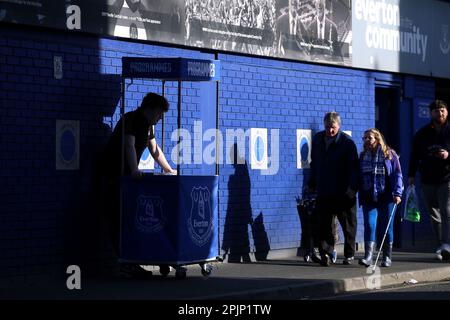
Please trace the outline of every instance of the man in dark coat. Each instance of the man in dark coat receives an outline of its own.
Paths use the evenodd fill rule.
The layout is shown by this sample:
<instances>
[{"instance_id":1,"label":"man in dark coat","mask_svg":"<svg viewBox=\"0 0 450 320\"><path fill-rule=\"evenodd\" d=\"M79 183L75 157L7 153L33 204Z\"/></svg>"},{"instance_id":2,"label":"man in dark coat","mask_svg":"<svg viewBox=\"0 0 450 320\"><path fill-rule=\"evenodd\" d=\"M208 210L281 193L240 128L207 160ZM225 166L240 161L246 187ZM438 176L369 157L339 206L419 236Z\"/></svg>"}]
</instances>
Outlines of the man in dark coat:
<instances>
[{"instance_id":1,"label":"man in dark coat","mask_svg":"<svg viewBox=\"0 0 450 320\"><path fill-rule=\"evenodd\" d=\"M316 213L318 215L319 249L321 256L321 264L328 267L332 261L332 256L335 244L335 238L333 234L333 220L336 215L343 230L345 240L344 249L344 264L350 264L354 261L356 229L356 194L358 186L358 157L356 145L348 135L340 130L341 121L338 112L328 112L324 118L325 130L317 133L313 138L311 154L311 175L308 185L311 191L317 192Z\"/></svg>"}]
</instances>

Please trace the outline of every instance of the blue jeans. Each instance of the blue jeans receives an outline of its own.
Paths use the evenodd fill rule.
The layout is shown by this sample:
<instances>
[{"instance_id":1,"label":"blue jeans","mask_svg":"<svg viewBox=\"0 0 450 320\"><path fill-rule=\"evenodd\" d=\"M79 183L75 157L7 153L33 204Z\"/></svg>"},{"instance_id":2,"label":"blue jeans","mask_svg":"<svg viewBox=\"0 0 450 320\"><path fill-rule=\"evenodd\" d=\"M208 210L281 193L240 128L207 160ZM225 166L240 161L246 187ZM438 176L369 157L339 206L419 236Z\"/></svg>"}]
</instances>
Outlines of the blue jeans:
<instances>
[{"instance_id":1,"label":"blue jeans","mask_svg":"<svg viewBox=\"0 0 450 320\"><path fill-rule=\"evenodd\" d=\"M364 218L364 240L376 242L376 233L378 215L380 215L380 226L383 236L386 229L386 227L389 220L389 216L395 203L382 201L379 203L374 203L362 205L363 212ZM394 215L391 220L385 242L388 243L393 242L393 235ZM379 239L380 241L383 239Z\"/></svg>"}]
</instances>

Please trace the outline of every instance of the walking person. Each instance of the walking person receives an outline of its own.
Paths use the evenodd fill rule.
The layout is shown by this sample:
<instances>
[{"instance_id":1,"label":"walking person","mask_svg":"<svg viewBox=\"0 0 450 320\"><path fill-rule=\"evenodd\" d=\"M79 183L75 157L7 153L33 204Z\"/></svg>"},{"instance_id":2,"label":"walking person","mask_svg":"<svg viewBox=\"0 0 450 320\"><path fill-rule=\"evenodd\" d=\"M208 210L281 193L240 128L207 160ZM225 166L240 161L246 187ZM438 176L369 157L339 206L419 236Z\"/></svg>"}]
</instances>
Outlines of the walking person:
<instances>
[{"instance_id":1,"label":"walking person","mask_svg":"<svg viewBox=\"0 0 450 320\"><path fill-rule=\"evenodd\" d=\"M394 207L394 204L398 205L401 201L401 197L404 189L402 173L398 155L386 143L383 136L379 130L373 128L365 131L363 137L364 144L363 150L360 155L360 169L359 204L362 206L364 218L364 230L365 252L364 258L359 260L359 264L367 267L373 264L373 256L376 245L377 220L380 216L381 230L388 230L383 250L383 259L381 265L383 267L390 267L392 263L393 231L394 219L390 216Z\"/></svg>"},{"instance_id":2,"label":"walking person","mask_svg":"<svg viewBox=\"0 0 450 320\"><path fill-rule=\"evenodd\" d=\"M309 189L317 193L316 212L318 216L319 250L321 257L321 264L328 267L332 262L335 240L333 232L333 220L336 215L344 233L344 257L343 264L352 264L355 252L355 238L357 225L356 212L356 194L358 186L358 156L356 146L350 136L340 130L341 118L337 112L328 112L324 118L324 124L325 130L318 132L313 139L311 153L311 176L308 183Z\"/></svg>"},{"instance_id":3,"label":"walking person","mask_svg":"<svg viewBox=\"0 0 450 320\"><path fill-rule=\"evenodd\" d=\"M429 110L431 114L431 122L418 130L413 139L412 150L409 163L409 168L408 173L410 185L414 185L416 172L419 171L420 173L422 195L431 218L431 221L437 245L436 256L438 260L450 260L449 232L450 224L450 160L449 156L450 144L450 127L448 123L448 106L443 100L435 100L429 106Z\"/></svg>"}]
</instances>

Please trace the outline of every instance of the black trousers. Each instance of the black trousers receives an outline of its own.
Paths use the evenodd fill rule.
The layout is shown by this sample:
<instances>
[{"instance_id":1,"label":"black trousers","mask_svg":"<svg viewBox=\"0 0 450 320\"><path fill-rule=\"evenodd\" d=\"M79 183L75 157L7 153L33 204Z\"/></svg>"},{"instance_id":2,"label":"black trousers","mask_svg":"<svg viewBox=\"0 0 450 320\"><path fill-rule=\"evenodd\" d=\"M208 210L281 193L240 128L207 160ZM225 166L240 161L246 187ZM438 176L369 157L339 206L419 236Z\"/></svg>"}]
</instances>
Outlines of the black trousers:
<instances>
[{"instance_id":1,"label":"black trousers","mask_svg":"<svg viewBox=\"0 0 450 320\"><path fill-rule=\"evenodd\" d=\"M352 199L349 198L345 195L338 197L323 197L317 199L316 207L316 211L318 218L318 228L319 250L321 254L325 253L331 255L334 249L335 243L335 237L333 233L334 223L334 217L336 216L342 228L344 236L344 256L348 258L355 256L355 241L357 228L356 209L356 197Z\"/></svg>"},{"instance_id":2,"label":"black trousers","mask_svg":"<svg viewBox=\"0 0 450 320\"><path fill-rule=\"evenodd\" d=\"M107 225L108 237L110 240L116 256L119 257L120 239L120 182L119 178L115 177L102 177L102 191L101 195L102 211L103 221L105 221Z\"/></svg>"}]
</instances>

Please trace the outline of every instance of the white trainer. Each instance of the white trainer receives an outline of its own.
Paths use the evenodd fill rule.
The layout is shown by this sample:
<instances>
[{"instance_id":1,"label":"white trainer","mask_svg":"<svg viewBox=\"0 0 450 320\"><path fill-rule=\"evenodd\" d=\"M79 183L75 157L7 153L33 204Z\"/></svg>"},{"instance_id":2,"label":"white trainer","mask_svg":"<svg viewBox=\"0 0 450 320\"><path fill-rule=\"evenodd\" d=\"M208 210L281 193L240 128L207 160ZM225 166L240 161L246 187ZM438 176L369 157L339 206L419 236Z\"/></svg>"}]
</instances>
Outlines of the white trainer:
<instances>
[{"instance_id":1,"label":"white trainer","mask_svg":"<svg viewBox=\"0 0 450 320\"><path fill-rule=\"evenodd\" d=\"M435 253L436 255L436 259L440 261L444 260L443 259L441 252L442 252L440 248L438 249L437 249Z\"/></svg>"}]
</instances>

